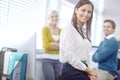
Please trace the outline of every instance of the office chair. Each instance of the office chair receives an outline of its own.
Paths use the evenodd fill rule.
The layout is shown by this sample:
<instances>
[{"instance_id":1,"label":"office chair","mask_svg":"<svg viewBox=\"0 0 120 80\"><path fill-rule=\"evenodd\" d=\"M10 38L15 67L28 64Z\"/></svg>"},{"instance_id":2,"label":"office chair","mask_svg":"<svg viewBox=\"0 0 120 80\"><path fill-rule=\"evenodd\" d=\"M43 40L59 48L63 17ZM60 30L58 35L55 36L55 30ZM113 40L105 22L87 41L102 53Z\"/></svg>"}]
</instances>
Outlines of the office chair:
<instances>
[{"instance_id":1,"label":"office chair","mask_svg":"<svg viewBox=\"0 0 120 80\"><path fill-rule=\"evenodd\" d=\"M25 80L26 79L26 75L27 61L27 54L22 53L18 52L6 52L5 54L4 65L3 74L7 75L6 79L7 77L7 80Z\"/></svg>"}]
</instances>

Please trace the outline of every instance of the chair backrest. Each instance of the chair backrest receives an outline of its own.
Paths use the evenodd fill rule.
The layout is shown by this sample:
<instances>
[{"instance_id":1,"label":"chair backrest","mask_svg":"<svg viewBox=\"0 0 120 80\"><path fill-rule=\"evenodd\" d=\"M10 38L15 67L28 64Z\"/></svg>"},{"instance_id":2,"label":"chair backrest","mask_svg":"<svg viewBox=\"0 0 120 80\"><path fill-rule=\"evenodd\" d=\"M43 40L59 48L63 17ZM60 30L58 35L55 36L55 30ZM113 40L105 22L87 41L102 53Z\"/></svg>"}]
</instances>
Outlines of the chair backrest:
<instances>
[{"instance_id":1,"label":"chair backrest","mask_svg":"<svg viewBox=\"0 0 120 80\"><path fill-rule=\"evenodd\" d=\"M18 52L7 52L5 53L4 66L3 73L9 75L9 80L25 80L26 79L26 75L27 61L27 55L29 54L26 54Z\"/></svg>"},{"instance_id":2,"label":"chair backrest","mask_svg":"<svg viewBox=\"0 0 120 80\"><path fill-rule=\"evenodd\" d=\"M0 51L0 79L2 79L3 72L4 62L4 56L6 51L15 52L17 52L17 49L15 48L3 47Z\"/></svg>"}]
</instances>

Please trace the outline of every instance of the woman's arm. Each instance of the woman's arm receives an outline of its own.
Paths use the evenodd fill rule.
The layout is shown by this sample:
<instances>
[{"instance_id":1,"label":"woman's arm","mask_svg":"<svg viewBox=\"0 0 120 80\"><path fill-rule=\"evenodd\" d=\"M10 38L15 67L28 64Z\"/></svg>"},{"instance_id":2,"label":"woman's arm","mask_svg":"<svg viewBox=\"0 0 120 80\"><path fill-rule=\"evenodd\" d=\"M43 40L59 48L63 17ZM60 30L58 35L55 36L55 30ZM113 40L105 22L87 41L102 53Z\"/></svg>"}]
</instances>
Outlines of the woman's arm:
<instances>
[{"instance_id":1,"label":"woman's arm","mask_svg":"<svg viewBox=\"0 0 120 80\"><path fill-rule=\"evenodd\" d=\"M52 45L52 50L59 50L59 43L57 42L53 42L49 43Z\"/></svg>"},{"instance_id":2,"label":"woman's arm","mask_svg":"<svg viewBox=\"0 0 120 80\"><path fill-rule=\"evenodd\" d=\"M52 46L49 39L48 35L49 33L47 32L49 32L47 27L44 27L42 30L42 36L43 48L46 50L51 50L52 48Z\"/></svg>"}]
</instances>

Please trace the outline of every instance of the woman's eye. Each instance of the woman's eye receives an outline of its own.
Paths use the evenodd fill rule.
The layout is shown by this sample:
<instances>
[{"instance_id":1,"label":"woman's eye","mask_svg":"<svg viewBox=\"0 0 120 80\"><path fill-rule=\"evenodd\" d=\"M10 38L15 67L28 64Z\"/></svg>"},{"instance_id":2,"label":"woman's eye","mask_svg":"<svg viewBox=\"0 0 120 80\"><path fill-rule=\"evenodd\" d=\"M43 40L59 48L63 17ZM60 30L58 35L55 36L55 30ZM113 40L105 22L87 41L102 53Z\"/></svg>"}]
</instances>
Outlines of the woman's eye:
<instances>
[{"instance_id":1,"label":"woman's eye","mask_svg":"<svg viewBox=\"0 0 120 80\"><path fill-rule=\"evenodd\" d=\"M90 11L88 11L88 13L93 13Z\"/></svg>"}]
</instances>

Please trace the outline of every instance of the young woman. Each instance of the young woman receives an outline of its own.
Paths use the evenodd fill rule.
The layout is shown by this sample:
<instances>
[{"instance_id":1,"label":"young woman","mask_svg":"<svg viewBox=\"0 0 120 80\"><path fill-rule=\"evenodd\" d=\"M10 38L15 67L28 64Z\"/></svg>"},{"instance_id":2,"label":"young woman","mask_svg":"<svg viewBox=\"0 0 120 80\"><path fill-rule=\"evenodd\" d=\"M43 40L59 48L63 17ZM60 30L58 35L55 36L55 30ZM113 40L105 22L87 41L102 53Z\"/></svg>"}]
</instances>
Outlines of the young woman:
<instances>
[{"instance_id":1,"label":"young woman","mask_svg":"<svg viewBox=\"0 0 120 80\"><path fill-rule=\"evenodd\" d=\"M44 52L42 62L42 66L45 79L46 80L58 80L59 75L61 66L61 63L59 61L59 55L58 57L59 53L59 40L61 29L57 27L57 25L59 17L57 11L53 10L52 10L49 15L48 18L49 20L49 24L42 29L42 33L43 45Z\"/></svg>"},{"instance_id":2,"label":"young woman","mask_svg":"<svg viewBox=\"0 0 120 80\"><path fill-rule=\"evenodd\" d=\"M96 80L96 75L95 71L94 71L88 67L89 65L89 54L91 46L90 44L91 40L90 39L91 25L93 13L93 4L88 0L80 0L76 5L74 9L73 17L72 18L71 23L70 23L62 30L60 38L60 60L63 64L62 73L62 80L90 80L90 75L92 78L92 80Z\"/></svg>"}]
</instances>

